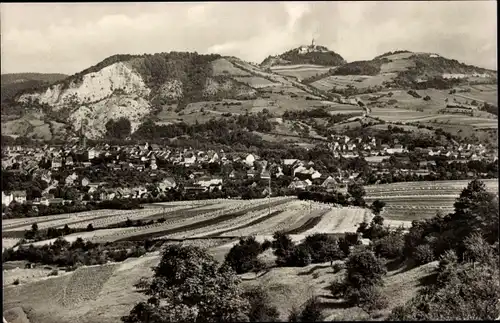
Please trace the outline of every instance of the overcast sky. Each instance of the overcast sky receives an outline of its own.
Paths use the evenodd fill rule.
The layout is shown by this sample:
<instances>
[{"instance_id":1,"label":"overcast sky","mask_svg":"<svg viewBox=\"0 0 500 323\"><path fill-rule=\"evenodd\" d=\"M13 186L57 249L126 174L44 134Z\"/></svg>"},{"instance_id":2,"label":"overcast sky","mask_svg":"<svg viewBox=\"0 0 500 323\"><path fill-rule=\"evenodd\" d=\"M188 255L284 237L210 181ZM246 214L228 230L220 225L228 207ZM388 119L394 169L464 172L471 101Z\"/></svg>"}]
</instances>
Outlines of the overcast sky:
<instances>
[{"instance_id":1,"label":"overcast sky","mask_svg":"<svg viewBox=\"0 0 500 323\"><path fill-rule=\"evenodd\" d=\"M210 52L236 56L246 60L260 63L264 58L310 42L313 36L317 44L324 45L343 56L348 61L368 59L385 52L400 49L438 53L446 57L483 67L496 69L496 1L390 2L245 2L219 3L215 2L159 3L109 3L25 4L21 3L1 4L1 73L28 72L44 72L73 74L99 62L113 54L124 53L137 54L176 51L196 51L201 54Z\"/></svg>"}]
</instances>

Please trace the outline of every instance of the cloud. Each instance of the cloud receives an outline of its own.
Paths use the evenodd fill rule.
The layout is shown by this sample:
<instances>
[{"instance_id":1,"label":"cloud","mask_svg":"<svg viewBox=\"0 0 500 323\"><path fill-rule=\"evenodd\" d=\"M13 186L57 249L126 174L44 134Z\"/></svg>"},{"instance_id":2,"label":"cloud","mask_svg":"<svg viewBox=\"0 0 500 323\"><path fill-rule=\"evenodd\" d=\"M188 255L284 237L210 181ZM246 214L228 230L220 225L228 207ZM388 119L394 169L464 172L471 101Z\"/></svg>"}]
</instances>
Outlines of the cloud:
<instances>
[{"instance_id":1,"label":"cloud","mask_svg":"<svg viewBox=\"0 0 500 323\"><path fill-rule=\"evenodd\" d=\"M226 55L233 55L249 61L260 62L267 56L277 54L297 46L310 43L313 36L317 43L326 46L339 53L348 61L368 59L389 50L402 49L433 52L468 63L496 69L496 1L423 2L301 2L219 3L215 2L199 3L133 3L113 4L109 3L33 4L1 4L1 30L2 72L60 72L72 74L97 63L107 57L119 53L136 54L188 50L202 53L215 52Z\"/></svg>"}]
</instances>

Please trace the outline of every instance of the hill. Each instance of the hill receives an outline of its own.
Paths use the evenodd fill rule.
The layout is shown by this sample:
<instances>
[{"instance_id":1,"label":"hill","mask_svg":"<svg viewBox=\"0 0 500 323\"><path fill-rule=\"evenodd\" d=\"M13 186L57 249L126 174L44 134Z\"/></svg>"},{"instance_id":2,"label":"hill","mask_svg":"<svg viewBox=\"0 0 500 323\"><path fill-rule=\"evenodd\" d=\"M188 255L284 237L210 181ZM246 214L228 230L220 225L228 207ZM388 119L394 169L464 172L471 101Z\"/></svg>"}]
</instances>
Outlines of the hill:
<instances>
[{"instance_id":1,"label":"hill","mask_svg":"<svg viewBox=\"0 0 500 323\"><path fill-rule=\"evenodd\" d=\"M54 74L32 73L13 73L9 74L1 74L1 102L3 103L10 100L15 97L16 94L21 91L26 90L38 88L45 87L55 82L65 79L69 75L61 74Z\"/></svg>"},{"instance_id":2,"label":"hill","mask_svg":"<svg viewBox=\"0 0 500 323\"><path fill-rule=\"evenodd\" d=\"M431 53L416 53L408 51L395 51L380 55L371 60L351 62L330 70L323 74L304 80L305 83L322 90L340 92L350 86L368 92L383 88L407 88L424 89L428 88L449 89L462 82L481 84L496 84L497 72L490 70L469 65Z\"/></svg>"},{"instance_id":3,"label":"hill","mask_svg":"<svg viewBox=\"0 0 500 323\"><path fill-rule=\"evenodd\" d=\"M310 44L312 45L298 47L276 56L268 56L261 64L261 66L266 68L277 65L285 65L308 64L327 66L337 66L345 64L347 62L338 54L324 46Z\"/></svg>"},{"instance_id":4,"label":"hill","mask_svg":"<svg viewBox=\"0 0 500 323\"><path fill-rule=\"evenodd\" d=\"M106 124L122 117L130 121L132 134L146 121L154 121L158 126L182 122L189 124L205 123L211 119L221 119L266 111L279 118L286 112L325 109L331 114L354 112L361 114L363 108L367 114L366 122L411 123L417 125L437 127L464 138L477 137L479 141L484 137L493 138L491 131L497 128L497 103L496 72L464 64L435 54L400 51L386 53L371 60L346 63L342 57L322 46L311 45L295 48L277 56L268 58L260 65L247 62L235 57L226 57L216 54L202 55L195 53L178 52L138 55L114 55L80 72L49 85L44 84L17 91L13 98L2 104L2 134L13 136L25 136L45 140L74 138L84 123L87 138L96 139L106 136ZM275 141L277 132L282 140L298 135L296 131L275 131L272 139L269 133L258 133L265 140ZM474 106L473 109L448 109L449 102L457 105ZM341 130L347 126L354 131L353 125L343 124L340 128L335 124L334 129ZM21 84L11 77L8 84Z\"/></svg>"}]
</instances>

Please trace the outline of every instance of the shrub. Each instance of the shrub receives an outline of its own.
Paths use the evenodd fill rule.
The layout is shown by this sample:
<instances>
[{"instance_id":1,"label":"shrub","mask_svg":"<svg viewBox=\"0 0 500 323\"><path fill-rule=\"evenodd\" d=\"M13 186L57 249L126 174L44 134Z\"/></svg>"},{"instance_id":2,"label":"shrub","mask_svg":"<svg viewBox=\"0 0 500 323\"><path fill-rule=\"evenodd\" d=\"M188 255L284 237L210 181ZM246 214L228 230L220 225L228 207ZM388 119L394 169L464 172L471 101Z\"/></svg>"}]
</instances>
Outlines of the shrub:
<instances>
[{"instance_id":1,"label":"shrub","mask_svg":"<svg viewBox=\"0 0 500 323\"><path fill-rule=\"evenodd\" d=\"M355 288L351 286L348 286L344 296L347 302L353 306L357 306L363 309L368 312L382 309L387 307L388 303L387 299L381 294L379 288L376 286L372 285L370 286L364 286L360 288Z\"/></svg>"},{"instance_id":2,"label":"shrub","mask_svg":"<svg viewBox=\"0 0 500 323\"><path fill-rule=\"evenodd\" d=\"M375 253L378 257L383 257L389 259L399 258L403 257L404 253L403 254L404 246L404 237L402 233L398 231L399 232L392 232L382 238L378 239L373 242L373 249Z\"/></svg>"},{"instance_id":3,"label":"shrub","mask_svg":"<svg viewBox=\"0 0 500 323\"><path fill-rule=\"evenodd\" d=\"M249 316L250 322L275 322L279 321L279 313L276 307L270 305L271 300L268 294L265 289L260 286L254 286L256 287L251 287L243 293L243 297L249 300L250 306Z\"/></svg>"},{"instance_id":4,"label":"shrub","mask_svg":"<svg viewBox=\"0 0 500 323\"><path fill-rule=\"evenodd\" d=\"M430 245L428 244L421 244L415 248L415 250L413 253L413 258L418 265L422 265L431 262L435 259L434 257L434 253Z\"/></svg>"},{"instance_id":5,"label":"shrub","mask_svg":"<svg viewBox=\"0 0 500 323\"><path fill-rule=\"evenodd\" d=\"M233 246L227 255L226 254L225 263L234 269L237 274L241 274L262 268L260 261L257 258L261 251L261 246L255 239L255 237L241 238L238 245Z\"/></svg>"},{"instance_id":6,"label":"shrub","mask_svg":"<svg viewBox=\"0 0 500 323\"><path fill-rule=\"evenodd\" d=\"M345 264L341 262L339 262L332 265L334 273L337 273L346 268Z\"/></svg>"},{"instance_id":7,"label":"shrub","mask_svg":"<svg viewBox=\"0 0 500 323\"><path fill-rule=\"evenodd\" d=\"M352 253L348 258L346 262L346 282L347 284L356 288L360 288L364 286L378 285L382 283L382 276L386 274L386 269L381 260L376 257L374 253L368 250L361 250Z\"/></svg>"},{"instance_id":8,"label":"shrub","mask_svg":"<svg viewBox=\"0 0 500 323\"><path fill-rule=\"evenodd\" d=\"M347 290L348 285L346 283L344 280L334 280L328 287L334 298L343 298Z\"/></svg>"},{"instance_id":9,"label":"shrub","mask_svg":"<svg viewBox=\"0 0 500 323\"><path fill-rule=\"evenodd\" d=\"M291 310L287 321L290 322L299 322L300 320L300 316L301 312L300 311L297 307L293 306Z\"/></svg>"},{"instance_id":10,"label":"shrub","mask_svg":"<svg viewBox=\"0 0 500 323\"><path fill-rule=\"evenodd\" d=\"M312 259L309 248L303 245L298 245L300 246L295 247L292 253L288 262L288 265L302 267L307 266L312 263Z\"/></svg>"},{"instance_id":11,"label":"shrub","mask_svg":"<svg viewBox=\"0 0 500 323\"><path fill-rule=\"evenodd\" d=\"M317 322L321 321L322 314L321 313L321 307L319 301L317 297L311 297L307 302L304 308L300 314L299 319L302 322Z\"/></svg>"},{"instance_id":12,"label":"shrub","mask_svg":"<svg viewBox=\"0 0 500 323\"><path fill-rule=\"evenodd\" d=\"M310 254L312 263L320 263L328 261L332 261L338 259L342 259L344 255L343 254L338 245L337 239L326 234L317 233L312 235L307 236L305 240L301 245L308 249Z\"/></svg>"},{"instance_id":13,"label":"shrub","mask_svg":"<svg viewBox=\"0 0 500 323\"><path fill-rule=\"evenodd\" d=\"M19 285L20 284L20 280L19 279L15 279L17 280L14 280L13 285Z\"/></svg>"},{"instance_id":14,"label":"shrub","mask_svg":"<svg viewBox=\"0 0 500 323\"><path fill-rule=\"evenodd\" d=\"M261 248L262 252L263 252L267 250L272 247L272 245L271 241L270 241L266 239L261 245Z\"/></svg>"},{"instance_id":15,"label":"shrub","mask_svg":"<svg viewBox=\"0 0 500 323\"><path fill-rule=\"evenodd\" d=\"M59 274L58 270L53 270L47 275L50 276L58 276L58 272Z\"/></svg>"}]
</instances>

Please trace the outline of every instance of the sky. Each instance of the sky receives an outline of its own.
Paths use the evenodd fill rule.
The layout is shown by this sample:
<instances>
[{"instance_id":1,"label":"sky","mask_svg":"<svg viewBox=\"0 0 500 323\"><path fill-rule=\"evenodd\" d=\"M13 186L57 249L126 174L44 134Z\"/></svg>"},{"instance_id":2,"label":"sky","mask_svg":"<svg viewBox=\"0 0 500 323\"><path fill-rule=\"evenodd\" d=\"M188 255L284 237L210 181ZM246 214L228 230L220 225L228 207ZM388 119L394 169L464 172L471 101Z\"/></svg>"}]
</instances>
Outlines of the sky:
<instances>
[{"instance_id":1,"label":"sky","mask_svg":"<svg viewBox=\"0 0 500 323\"><path fill-rule=\"evenodd\" d=\"M74 74L115 54L137 54L176 51L191 51L236 56L247 61L259 63L265 58L302 45L310 44L313 37L316 44L325 46L343 56L347 61L368 60L379 54L400 49L422 52L431 52L466 63L493 69L497 69L496 40L496 1L430 1L392 2L388 1L352 2L201 2L139 3L0 3L1 57L1 73L33 72Z\"/></svg>"}]
</instances>

